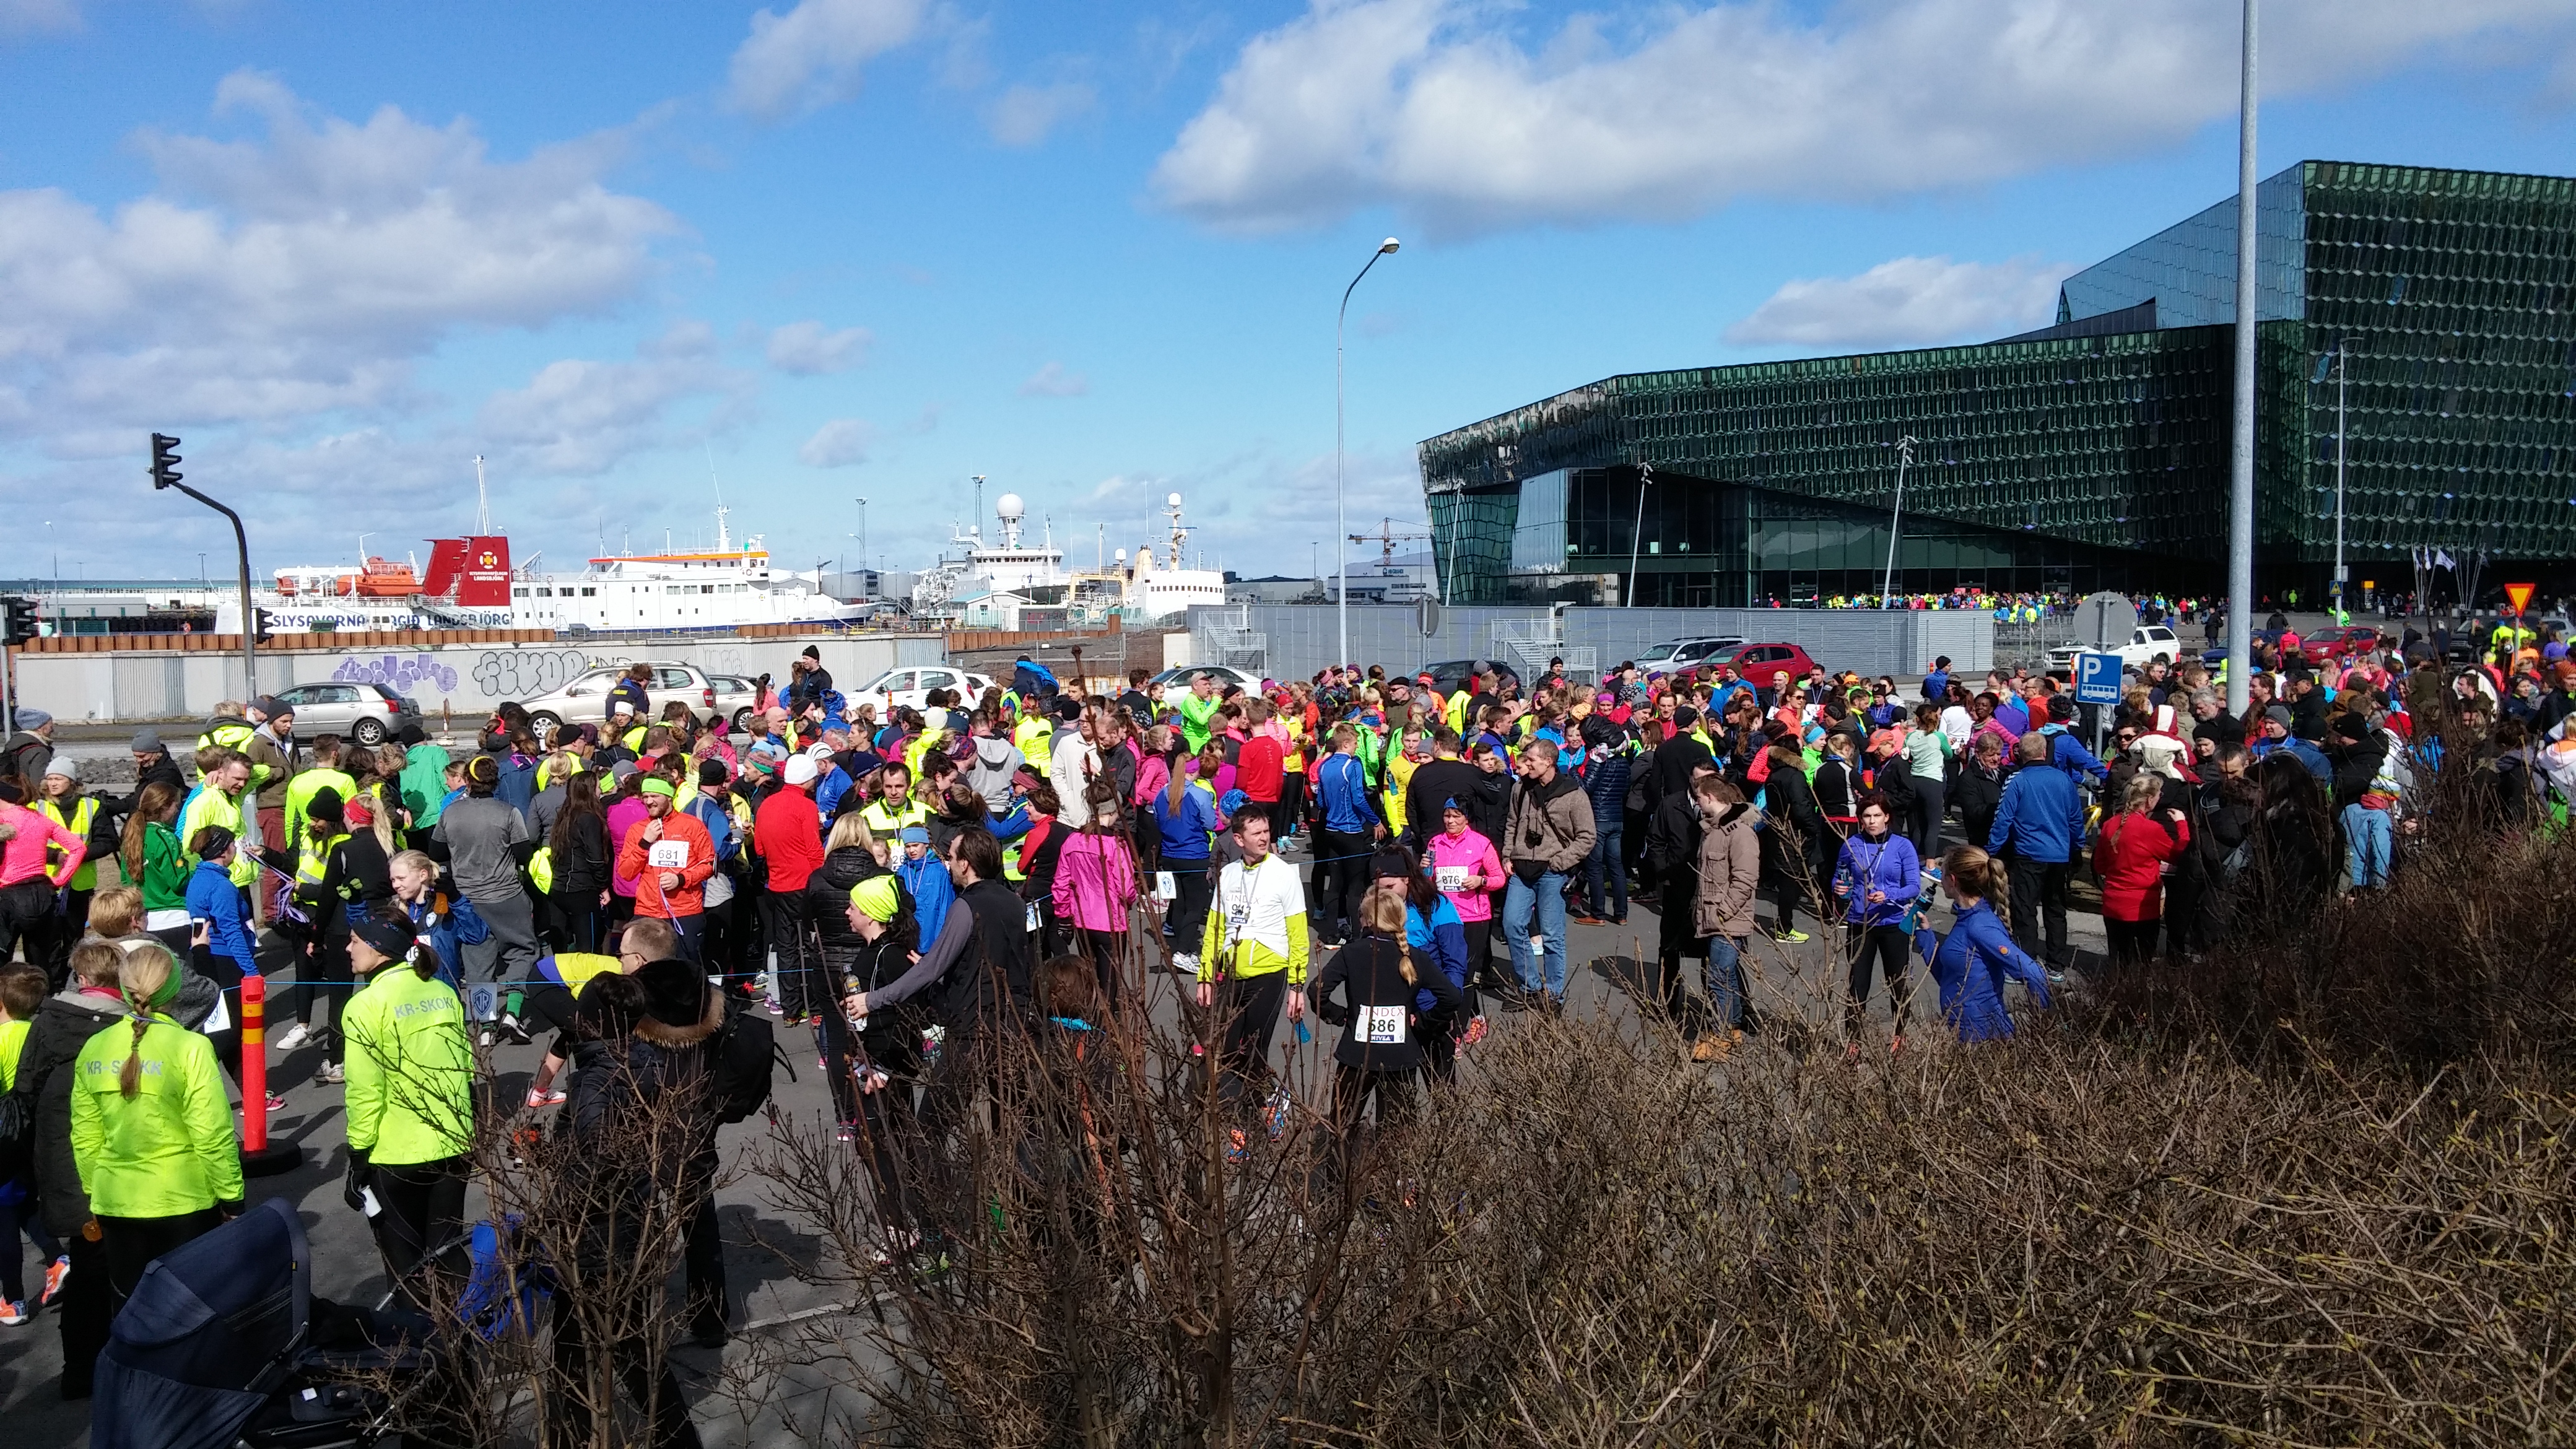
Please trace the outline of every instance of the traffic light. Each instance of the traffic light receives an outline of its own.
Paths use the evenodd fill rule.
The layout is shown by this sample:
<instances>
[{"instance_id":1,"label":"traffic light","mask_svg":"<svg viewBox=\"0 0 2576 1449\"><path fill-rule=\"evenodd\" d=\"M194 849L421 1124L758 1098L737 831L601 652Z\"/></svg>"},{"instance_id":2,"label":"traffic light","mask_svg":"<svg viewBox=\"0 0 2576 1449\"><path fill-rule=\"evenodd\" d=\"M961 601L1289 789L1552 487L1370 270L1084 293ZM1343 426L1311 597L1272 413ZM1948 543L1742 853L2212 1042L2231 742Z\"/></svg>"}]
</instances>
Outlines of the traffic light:
<instances>
[{"instance_id":1,"label":"traffic light","mask_svg":"<svg viewBox=\"0 0 2576 1449\"><path fill-rule=\"evenodd\" d=\"M166 489L178 483L182 477L176 466L182 460L176 450L181 440L177 437L155 433L151 435L153 457L151 475L156 489Z\"/></svg>"},{"instance_id":2,"label":"traffic light","mask_svg":"<svg viewBox=\"0 0 2576 1449\"><path fill-rule=\"evenodd\" d=\"M0 641L10 646L22 645L39 636L36 599L20 596L9 596L0 600Z\"/></svg>"},{"instance_id":3,"label":"traffic light","mask_svg":"<svg viewBox=\"0 0 2576 1449\"><path fill-rule=\"evenodd\" d=\"M256 642L263 643L270 642L273 626L273 616L270 610L263 608L253 608L254 624L253 636Z\"/></svg>"}]
</instances>

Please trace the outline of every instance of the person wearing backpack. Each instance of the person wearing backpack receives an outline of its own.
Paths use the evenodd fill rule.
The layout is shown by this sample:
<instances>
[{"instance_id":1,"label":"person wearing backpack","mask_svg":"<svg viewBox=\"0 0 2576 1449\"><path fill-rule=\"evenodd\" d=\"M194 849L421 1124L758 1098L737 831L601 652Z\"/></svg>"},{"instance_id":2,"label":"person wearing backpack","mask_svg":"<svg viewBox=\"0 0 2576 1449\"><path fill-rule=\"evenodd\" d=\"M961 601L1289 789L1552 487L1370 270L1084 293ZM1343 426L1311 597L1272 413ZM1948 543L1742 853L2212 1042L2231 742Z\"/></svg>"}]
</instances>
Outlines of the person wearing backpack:
<instances>
[{"instance_id":1,"label":"person wearing backpack","mask_svg":"<svg viewBox=\"0 0 2576 1449\"><path fill-rule=\"evenodd\" d=\"M724 996L705 981L703 971L685 959L667 958L642 965L630 977L640 990L641 1010L624 1039L611 1045L587 1042L577 1048L565 1122L576 1140L635 1126L644 1115L661 1110L682 1111L685 1120L653 1132L655 1152L647 1167L655 1184L677 1196L686 1268L686 1307L693 1339L706 1347L726 1340L726 1280L712 1188L718 1165L716 1135L727 1097L716 1038L729 1024Z\"/></svg>"},{"instance_id":2,"label":"person wearing backpack","mask_svg":"<svg viewBox=\"0 0 2576 1449\"><path fill-rule=\"evenodd\" d=\"M1314 994L1319 1016L1344 1030L1335 1050L1334 1126L1342 1159L1342 1182L1350 1181L1349 1160L1369 1097L1376 1097L1382 1128L1410 1120L1416 1111L1415 1079L1424 1062L1424 1036L1436 1033L1445 1037L1465 1004L1462 989L1429 958L1417 960L1406 938L1406 891L1379 886L1363 895L1359 937L1333 955L1317 979ZM1434 1003L1428 1011L1417 1010L1417 992L1428 990Z\"/></svg>"}]
</instances>

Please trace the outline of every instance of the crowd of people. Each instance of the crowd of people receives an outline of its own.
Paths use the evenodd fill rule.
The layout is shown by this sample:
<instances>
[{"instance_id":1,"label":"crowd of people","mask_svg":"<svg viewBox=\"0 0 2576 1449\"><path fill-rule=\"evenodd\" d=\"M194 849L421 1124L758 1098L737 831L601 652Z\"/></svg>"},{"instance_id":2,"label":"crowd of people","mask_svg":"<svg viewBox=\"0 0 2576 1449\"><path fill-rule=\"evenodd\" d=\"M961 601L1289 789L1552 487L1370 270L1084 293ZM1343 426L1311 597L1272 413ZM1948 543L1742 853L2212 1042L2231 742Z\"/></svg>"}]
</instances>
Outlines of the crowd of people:
<instances>
[{"instance_id":1,"label":"crowd of people","mask_svg":"<svg viewBox=\"0 0 2576 1449\"><path fill-rule=\"evenodd\" d=\"M1637 894L1656 905L1655 974L1640 1004L1677 1026L1693 1059L1722 1062L1759 1031L1753 936L1794 944L1829 930L1846 969L1844 1050L1868 1049L1872 996L1887 994L1896 1051L1912 1029L1914 957L1935 989L1934 1028L1974 1042L2013 1034L2007 987L2045 1008L2073 963L2069 889L2090 865L2114 972L2210 948L2242 920L2318 910L2335 891L2383 889L2402 865L2444 750L2471 752L2479 798L2510 822L2561 821L2576 786L2576 665L2559 639L2513 636L2465 667L2415 640L2255 675L2241 715L2198 663L2149 665L2099 724L2097 756L2064 682L2024 669L1913 678L1613 670L1596 682L1479 667L1458 684L1356 665L1245 689L1209 674L1095 690L1026 662L979 699L934 689L919 708L844 699L809 648L741 733L621 683L598 718L547 729L506 703L455 753L411 726L382 746L300 734L277 700L227 702L205 725L185 772L155 733L136 736L134 788L96 796L48 749L50 720L22 710L0 782L0 931L26 961L0 972L1 1325L59 1310L68 1396L82 1394L112 1313L151 1258L218 1225L244 1198L236 1141L245 982L283 975L268 1052L321 1047L314 1078L271 1091L336 1094L347 1117L347 1190L397 1283L436 1270L462 1219L481 1117L540 1120L577 1145L676 1102L692 1124L653 1182L683 1200L692 1331L721 1342L727 1302L712 1203L716 1131L765 1099L771 1028L810 1029L841 1135L870 1171L888 1265L933 1262L942 1246L918 1219L920 1165L1041 1042L1142 1011L1149 970L1176 974L1230 1119L1231 1154L1290 1113L1271 1061L1282 1019L1337 1027L1330 1130L1399 1118L1507 1013L1565 1009L1570 924L1625 925ZM496 1104L475 1085L500 1043L547 1045L523 1100ZM43 1264L35 1293L22 1280L21 1231ZM618 1252L622 1210L583 1251Z\"/></svg>"}]
</instances>

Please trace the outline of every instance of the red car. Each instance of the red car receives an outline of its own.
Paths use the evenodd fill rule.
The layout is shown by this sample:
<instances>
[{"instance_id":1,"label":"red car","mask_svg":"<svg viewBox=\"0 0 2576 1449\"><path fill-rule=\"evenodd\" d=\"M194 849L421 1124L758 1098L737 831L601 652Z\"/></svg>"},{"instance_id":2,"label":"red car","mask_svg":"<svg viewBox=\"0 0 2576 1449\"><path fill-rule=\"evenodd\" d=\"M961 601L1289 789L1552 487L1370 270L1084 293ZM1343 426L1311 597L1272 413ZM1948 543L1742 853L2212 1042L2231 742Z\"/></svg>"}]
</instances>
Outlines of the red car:
<instances>
[{"instance_id":1,"label":"red car","mask_svg":"<svg viewBox=\"0 0 2576 1449\"><path fill-rule=\"evenodd\" d=\"M1787 643L1751 643L1719 654L1695 666L1703 676L1712 675L1719 665L1731 666L1739 676L1758 687L1769 688L1774 674L1785 671L1793 681L1803 679L1809 670L1821 668L1799 645Z\"/></svg>"},{"instance_id":2,"label":"red car","mask_svg":"<svg viewBox=\"0 0 2576 1449\"><path fill-rule=\"evenodd\" d=\"M2329 629L2302 641L2301 655L2310 666L2320 666L2334 659L2364 652L2377 647L2382 640L2377 628L2366 626L2351 626L2339 629Z\"/></svg>"}]
</instances>

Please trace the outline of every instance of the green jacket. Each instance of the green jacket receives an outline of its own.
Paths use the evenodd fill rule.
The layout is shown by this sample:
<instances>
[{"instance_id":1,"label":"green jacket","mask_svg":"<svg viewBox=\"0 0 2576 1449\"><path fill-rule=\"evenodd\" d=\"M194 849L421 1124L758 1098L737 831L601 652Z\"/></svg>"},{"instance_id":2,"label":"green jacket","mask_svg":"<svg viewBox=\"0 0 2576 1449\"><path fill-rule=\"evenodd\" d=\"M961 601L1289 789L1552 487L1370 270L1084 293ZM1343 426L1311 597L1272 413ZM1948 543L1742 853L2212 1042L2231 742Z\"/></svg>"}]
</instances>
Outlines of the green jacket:
<instances>
[{"instance_id":1,"label":"green jacket","mask_svg":"<svg viewBox=\"0 0 2576 1449\"><path fill-rule=\"evenodd\" d=\"M243 1199L244 1188L231 1111L211 1041L156 1014L141 1037L139 1090L132 1099L120 1095L123 1064L139 1048L130 1021L116 1023L90 1037L75 1060L71 1100L71 1136L75 1165L94 1214L145 1219L179 1216Z\"/></svg>"},{"instance_id":2,"label":"green jacket","mask_svg":"<svg viewBox=\"0 0 2576 1449\"><path fill-rule=\"evenodd\" d=\"M375 1165L397 1166L439 1161L470 1150L473 1124L474 1060L457 991L435 977L425 980L407 965L387 963L349 1001L341 1027L346 1044L346 1140L351 1149L368 1151Z\"/></svg>"},{"instance_id":3,"label":"green jacket","mask_svg":"<svg viewBox=\"0 0 2576 1449\"><path fill-rule=\"evenodd\" d=\"M397 779L403 805L412 813L412 829L425 831L436 824L447 789L444 772L450 760L447 751L441 746L425 743L411 747L406 753L406 762Z\"/></svg>"},{"instance_id":4,"label":"green jacket","mask_svg":"<svg viewBox=\"0 0 2576 1449\"><path fill-rule=\"evenodd\" d=\"M1202 700L1193 690L1183 694L1178 705L1185 740L1193 753L1203 750L1212 736L1212 719L1223 701L1212 695Z\"/></svg>"},{"instance_id":5,"label":"green jacket","mask_svg":"<svg viewBox=\"0 0 2576 1449\"><path fill-rule=\"evenodd\" d=\"M152 822L144 826L142 877L138 883L146 912L186 909L186 890L193 867L171 827Z\"/></svg>"},{"instance_id":6,"label":"green jacket","mask_svg":"<svg viewBox=\"0 0 2576 1449\"><path fill-rule=\"evenodd\" d=\"M333 789L345 805L355 793L356 787L353 777L335 768L317 766L297 773L286 783L284 799L284 830L290 849L304 838L303 827L311 800L324 787Z\"/></svg>"}]
</instances>

